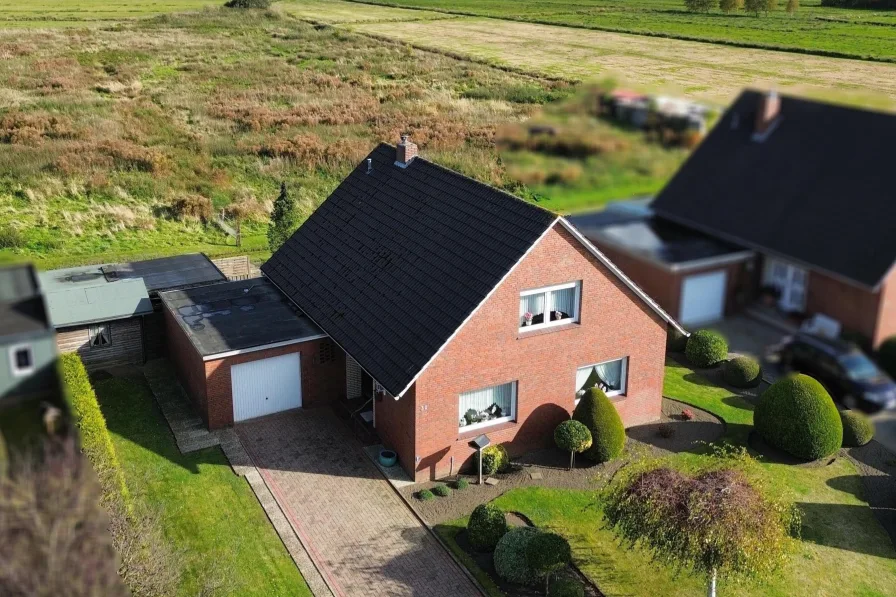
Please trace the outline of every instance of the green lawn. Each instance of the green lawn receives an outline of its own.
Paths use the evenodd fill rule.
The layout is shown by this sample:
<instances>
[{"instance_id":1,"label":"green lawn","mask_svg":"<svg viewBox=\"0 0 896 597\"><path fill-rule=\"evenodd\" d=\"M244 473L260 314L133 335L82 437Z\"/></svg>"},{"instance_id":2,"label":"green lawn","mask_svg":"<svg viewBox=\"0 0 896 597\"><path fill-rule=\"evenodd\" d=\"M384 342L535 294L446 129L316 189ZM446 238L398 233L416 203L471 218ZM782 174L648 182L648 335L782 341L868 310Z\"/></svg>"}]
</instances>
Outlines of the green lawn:
<instances>
[{"instance_id":1,"label":"green lawn","mask_svg":"<svg viewBox=\"0 0 896 597\"><path fill-rule=\"evenodd\" d=\"M849 459L839 458L830 466L809 468L762 462L756 472L765 488L777 497L797 503L804 513L803 538L778 576L763 584L728 585L722 582L720 594L741 596L852 595L859 597L896 595L896 550L864 499L862 481ZM540 527L549 528L565 536L572 543L576 564L609 597L620 595L637 595L645 597L683 597L701 594L705 589L702 580L684 574L676 577L672 569L652 563L646 552L622 548L604 523L593 492L532 487L509 491L494 502L503 509L522 513ZM752 407L726 390L714 386L691 370L670 361L667 365L664 393L714 413L730 423L726 439L738 443L744 442L752 422ZM464 519L437 526L437 531L454 549L458 549L453 538L466 523ZM668 464L687 467L705 456L679 454L668 457Z\"/></svg>"},{"instance_id":2,"label":"green lawn","mask_svg":"<svg viewBox=\"0 0 896 597\"><path fill-rule=\"evenodd\" d=\"M179 553L184 575L177 595L190 596L199 595L209 577L224 581L214 595L254 595L263 596L312 595L305 582L257 501L247 482L233 473L222 451L217 447L183 456L178 450L166 422L156 404L144 379L140 378L112 379L96 382L95 388L130 489L137 503L159 512L165 536Z\"/></svg>"}]
</instances>

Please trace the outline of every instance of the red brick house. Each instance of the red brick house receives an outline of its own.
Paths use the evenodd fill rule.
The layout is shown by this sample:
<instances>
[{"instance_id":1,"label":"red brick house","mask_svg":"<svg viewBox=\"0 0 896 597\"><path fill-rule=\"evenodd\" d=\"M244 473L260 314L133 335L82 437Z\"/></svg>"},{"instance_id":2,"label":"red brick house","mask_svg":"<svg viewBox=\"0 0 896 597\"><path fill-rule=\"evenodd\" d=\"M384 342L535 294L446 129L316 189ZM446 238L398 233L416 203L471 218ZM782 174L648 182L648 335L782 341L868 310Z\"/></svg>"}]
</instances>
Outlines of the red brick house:
<instances>
[{"instance_id":1,"label":"red brick house","mask_svg":"<svg viewBox=\"0 0 896 597\"><path fill-rule=\"evenodd\" d=\"M505 443L513 456L551 443L554 426L571 415L579 389L597 384L604 386L628 426L655 420L660 416L666 330L677 323L562 217L420 158L415 145L404 138L397 148L381 144L340 185L261 270L296 308L296 316L306 319L308 338L287 348L272 346L249 354L269 356L284 350L302 350L300 380L315 379L314 401L358 398L383 443L397 452L401 465L417 480L442 477L468 464L473 453L468 441L484 432L496 443ZM231 378L228 398L227 362L214 366L205 361L204 367L193 365L195 394L206 395L209 424L215 426L231 422L239 389ZM313 343L325 342L332 361L325 360ZM171 314L191 308L165 300Z\"/></svg>"},{"instance_id":2,"label":"red brick house","mask_svg":"<svg viewBox=\"0 0 896 597\"><path fill-rule=\"evenodd\" d=\"M816 101L748 90L740 95L689 159L649 206L611 208L605 213L571 218L574 224L627 274L685 326L699 326L754 304L762 290L775 289L776 310L794 320L821 314L834 320L844 332L859 333L875 346L896 332L896 237L892 230L896 215L896 200L886 173L893 168L892 140L896 137L896 115L828 104Z\"/></svg>"}]
</instances>

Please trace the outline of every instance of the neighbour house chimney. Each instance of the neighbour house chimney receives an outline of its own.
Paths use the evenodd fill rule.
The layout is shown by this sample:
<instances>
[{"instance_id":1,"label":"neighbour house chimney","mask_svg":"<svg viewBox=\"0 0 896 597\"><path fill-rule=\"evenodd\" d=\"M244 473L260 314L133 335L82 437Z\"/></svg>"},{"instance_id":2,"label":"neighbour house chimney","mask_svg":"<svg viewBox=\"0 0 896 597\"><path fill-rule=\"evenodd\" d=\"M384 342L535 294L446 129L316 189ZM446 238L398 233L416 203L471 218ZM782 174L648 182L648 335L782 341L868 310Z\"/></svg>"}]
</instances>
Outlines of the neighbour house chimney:
<instances>
[{"instance_id":1,"label":"neighbour house chimney","mask_svg":"<svg viewBox=\"0 0 896 597\"><path fill-rule=\"evenodd\" d=\"M761 97L757 108L755 124L753 136L753 140L760 142L765 140L773 131L777 126L781 118L781 101L776 91L772 90Z\"/></svg>"},{"instance_id":2,"label":"neighbour house chimney","mask_svg":"<svg viewBox=\"0 0 896 597\"><path fill-rule=\"evenodd\" d=\"M396 146L396 158L395 165L402 168L407 167L418 154L418 149L417 145L409 140L409 136L405 134L402 134L400 143Z\"/></svg>"}]
</instances>

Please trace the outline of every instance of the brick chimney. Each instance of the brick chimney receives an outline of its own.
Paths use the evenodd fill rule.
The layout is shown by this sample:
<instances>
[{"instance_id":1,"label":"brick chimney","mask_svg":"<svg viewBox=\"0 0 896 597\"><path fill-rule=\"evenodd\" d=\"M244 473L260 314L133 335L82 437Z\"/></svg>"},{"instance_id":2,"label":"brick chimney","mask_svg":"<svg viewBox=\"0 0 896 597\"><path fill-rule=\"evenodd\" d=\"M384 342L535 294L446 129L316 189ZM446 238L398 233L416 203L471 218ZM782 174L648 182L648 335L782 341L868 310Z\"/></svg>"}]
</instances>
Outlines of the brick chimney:
<instances>
[{"instance_id":1,"label":"brick chimney","mask_svg":"<svg viewBox=\"0 0 896 597\"><path fill-rule=\"evenodd\" d=\"M760 98L756 113L756 118L754 128L753 140L758 141L762 141L769 136L779 122L781 115L781 101L779 96L776 91L772 90L765 94Z\"/></svg>"},{"instance_id":2,"label":"brick chimney","mask_svg":"<svg viewBox=\"0 0 896 597\"><path fill-rule=\"evenodd\" d=\"M407 167L418 154L418 148L416 144L410 141L408 135L404 134L396 148L396 158L395 165L403 168Z\"/></svg>"}]
</instances>

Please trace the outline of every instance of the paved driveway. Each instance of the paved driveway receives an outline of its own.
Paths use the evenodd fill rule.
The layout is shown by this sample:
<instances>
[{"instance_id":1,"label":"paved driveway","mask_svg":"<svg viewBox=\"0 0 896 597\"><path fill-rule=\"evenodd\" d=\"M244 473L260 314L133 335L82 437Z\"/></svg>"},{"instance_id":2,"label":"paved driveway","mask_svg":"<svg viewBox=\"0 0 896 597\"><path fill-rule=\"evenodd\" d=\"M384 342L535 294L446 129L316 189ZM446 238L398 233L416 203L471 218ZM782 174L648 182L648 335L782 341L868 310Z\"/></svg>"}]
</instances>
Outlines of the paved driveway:
<instances>
[{"instance_id":1,"label":"paved driveway","mask_svg":"<svg viewBox=\"0 0 896 597\"><path fill-rule=\"evenodd\" d=\"M244 446L323 576L337 596L392 596L405 595L418 597L471 596L481 594L452 559L407 508L333 413L325 408L289 412L239 424L235 428Z\"/></svg>"}]
</instances>

